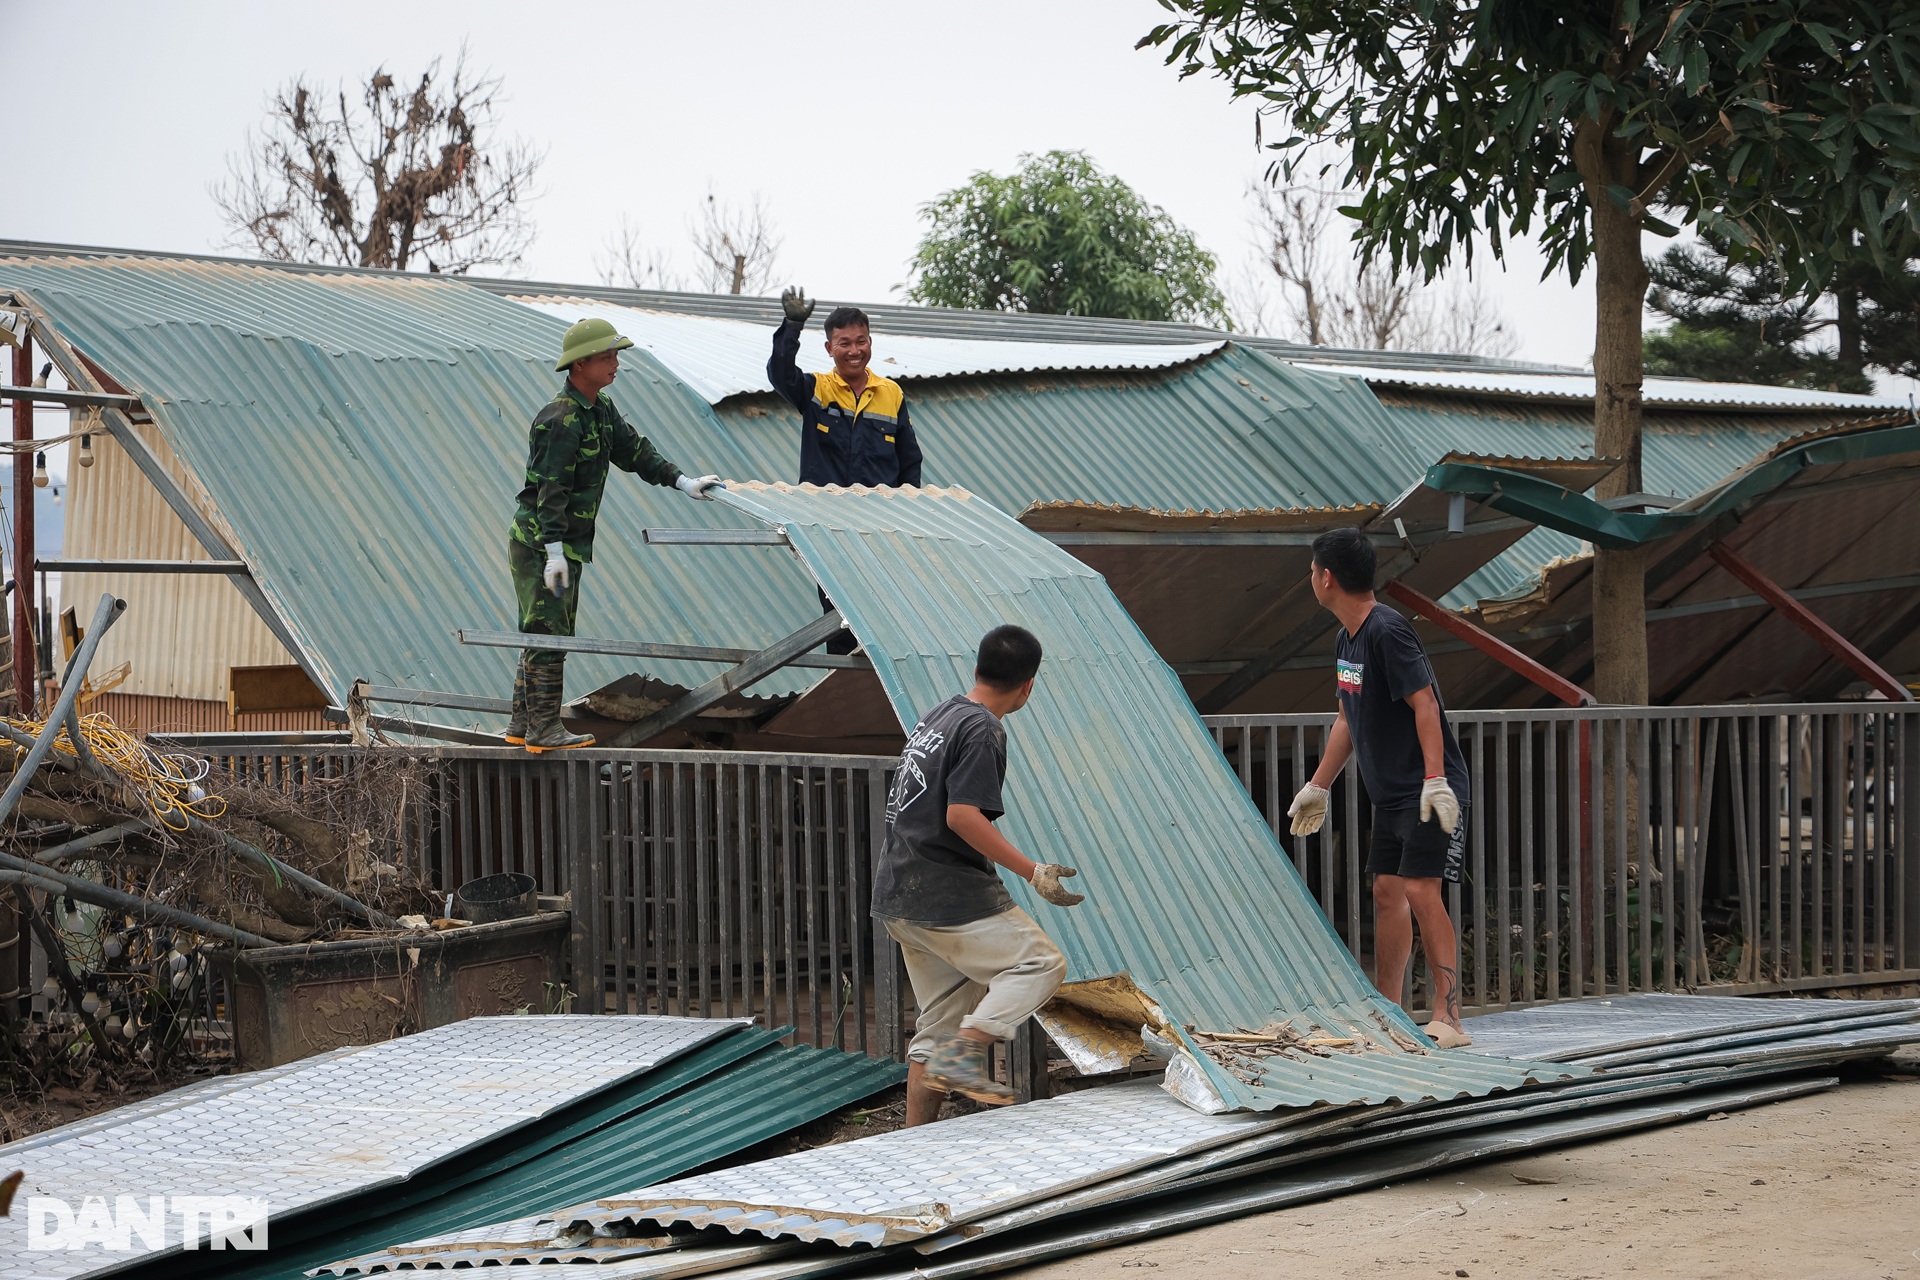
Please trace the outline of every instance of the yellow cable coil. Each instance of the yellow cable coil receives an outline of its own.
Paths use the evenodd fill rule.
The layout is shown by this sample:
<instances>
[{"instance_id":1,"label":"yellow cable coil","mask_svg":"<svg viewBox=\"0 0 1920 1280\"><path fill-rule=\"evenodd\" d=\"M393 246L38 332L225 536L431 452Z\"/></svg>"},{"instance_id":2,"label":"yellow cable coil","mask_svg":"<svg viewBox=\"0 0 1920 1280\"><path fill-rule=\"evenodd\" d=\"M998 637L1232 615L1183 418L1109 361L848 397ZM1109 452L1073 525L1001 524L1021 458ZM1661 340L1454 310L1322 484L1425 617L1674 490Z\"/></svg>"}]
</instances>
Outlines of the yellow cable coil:
<instances>
[{"instance_id":1,"label":"yellow cable coil","mask_svg":"<svg viewBox=\"0 0 1920 1280\"><path fill-rule=\"evenodd\" d=\"M209 762L184 754L164 754L153 750L136 735L118 727L104 712L80 716L81 735L98 761L123 776L158 820L172 831L188 830L187 815L207 822L225 813L225 800L205 792L201 785L212 769ZM26 718L0 717L15 730L37 737L46 723ZM78 754L64 726L51 749L77 759ZM17 768L26 751L16 745L14 764Z\"/></svg>"}]
</instances>

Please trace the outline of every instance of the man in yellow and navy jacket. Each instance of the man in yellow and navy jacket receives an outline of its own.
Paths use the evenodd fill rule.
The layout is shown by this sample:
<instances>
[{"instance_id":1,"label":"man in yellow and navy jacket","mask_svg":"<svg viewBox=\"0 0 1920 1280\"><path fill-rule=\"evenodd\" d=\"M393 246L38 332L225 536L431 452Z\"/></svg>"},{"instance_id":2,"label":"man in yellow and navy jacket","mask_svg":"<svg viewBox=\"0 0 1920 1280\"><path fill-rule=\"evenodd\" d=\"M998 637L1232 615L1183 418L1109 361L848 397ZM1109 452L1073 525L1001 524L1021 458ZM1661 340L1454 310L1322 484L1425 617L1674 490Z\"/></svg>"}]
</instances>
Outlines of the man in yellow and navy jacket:
<instances>
[{"instance_id":1,"label":"man in yellow and navy jacket","mask_svg":"<svg viewBox=\"0 0 1920 1280\"><path fill-rule=\"evenodd\" d=\"M830 313L825 322L826 349L834 365L832 372L804 373L795 364L802 330L814 307L801 289L789 287L781 297L785 319L776 330L767 371L772 386L802 413L799 483L821 485L920 486L922 454L911 426L903 391L896 382L868 370L872 348L868 317L858 308L843 305ZM857 647L852 633L843 629L825 643L828 653L849 654ZM823 610L835 607L821 590Z\"/></svg>"},{"instance_id":2,"label":"man in yellow and navy jacket","mask_svg":"<svg viewBox=\"0 0 1920 1280\"><path fill-rule=\"evenodd\" d=\"M868 370L872 347L867 316L856 307L837 307L825 321L826 349L834 365L832 372L804 373L796 365L801 332L815 305L799 289L789 288L782 298L785 319L776 331L767 371L772 386L802 414L799 482L819 485L918 486L921 481L922 454L910 423L903 391L896 382Z\"/></svg>"}]
</instances>

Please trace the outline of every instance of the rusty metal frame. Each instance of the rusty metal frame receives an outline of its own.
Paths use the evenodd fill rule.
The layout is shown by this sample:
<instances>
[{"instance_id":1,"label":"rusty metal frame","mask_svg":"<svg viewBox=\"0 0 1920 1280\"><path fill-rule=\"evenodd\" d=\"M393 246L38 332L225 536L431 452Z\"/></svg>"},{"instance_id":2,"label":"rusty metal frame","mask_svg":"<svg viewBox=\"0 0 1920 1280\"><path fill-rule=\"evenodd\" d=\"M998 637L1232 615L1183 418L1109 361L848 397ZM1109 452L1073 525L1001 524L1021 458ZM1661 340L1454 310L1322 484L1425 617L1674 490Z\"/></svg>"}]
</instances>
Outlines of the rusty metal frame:
<instances>
[{"instance_id":1,"label":"rusty metal frame","mask_svg":"<svg viewBox=\"0 0 1920 1280\"><path fill-rule=\"evenodd\" d=\"M683 696L668 706L619 733L606 744L611 747L634 746L671 729L717 703L729 695L753 684L792 662L795 658L824 643L842 629L843 621L838 610L830 610L813 622L762 650Z\"/></svg>"},{"instance_id":2,"label":"rusty metal frame","mask_svg":"<svg viewBox=\"0 0 1920 1280\"><path fill-rule=\"evenodd\" d=\"M1914 701L1913 692L1785 589L1765 575L1760 569L1723 543L1717 541L1707 551L1714 562L1761 597L1772 609L1805 633L1837 660L1893 701Z\"/></svg>"},{"instance_id":3,"label":"rusty metal frame","mask_svg":"<svg viewBox=\"0 0 1920 1280\"><path fill-rule=\"evenodd\" d=\"M1481 627L1398 580L1387 582L1381 593L1406 606L1421 617L1500 663L1569 706L1595 706L1596 700L1592 694Z\"/></svg>"}]
</instances>

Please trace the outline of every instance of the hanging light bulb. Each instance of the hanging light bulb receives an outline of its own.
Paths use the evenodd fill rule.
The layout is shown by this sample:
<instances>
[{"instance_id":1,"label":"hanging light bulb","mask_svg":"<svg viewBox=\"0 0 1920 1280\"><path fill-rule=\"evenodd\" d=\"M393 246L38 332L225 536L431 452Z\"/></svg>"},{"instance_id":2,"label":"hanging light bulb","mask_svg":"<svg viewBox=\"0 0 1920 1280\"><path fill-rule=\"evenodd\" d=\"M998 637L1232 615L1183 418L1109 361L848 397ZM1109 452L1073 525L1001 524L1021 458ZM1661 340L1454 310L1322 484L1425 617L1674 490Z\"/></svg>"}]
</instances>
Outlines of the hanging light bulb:
<instances>
[{"instance_id":1,"label":"hanging light bulb","mask_svg":"<svg viewBox=\"0 0 1920 1280\"><path fill-rule=\"evenodd\" d=\"M184 971L180 971L173 974L171 984L174 990L185 990L191 981L191 975Z\"/></svg>"},{"instance_id":2,"label":"hanging light bulb","mask_svg":"<svg viewBox=\"0 0 1920 1280\"><path fill-rule=\"evenodd\" d=\"M130 1016L123 1024L120 1030L121 1035L126 1039L131 1040L135 1038L138 1032L138 1026Z\"/></svg>"},{"instance_id":3,"label":"hanging light bulb","mask_svg":"<svg viewBox=\"0 0 1920 1280\"><path fill-rule=\"evenodd\" d=\"M36 453L33 475L33 485L38 488L46 488L50 483L50 477L48 472L45 451Z\"/></svg>"},{"instance_id":4,"label":"hanging light bulb","mask_svg":"<svg viewBox=\"0 0 1920 1280\"><path fill-rule=\"evenodd\" d=\"M81 1001L81 1010L90 1016L98 1013L103 1006L103 1002L96 992L88 991Z\"/></svg>"},{"instance_id":5,"label":"hanging light bulb","mask_svg":"<svg viewBox=\"0 0 1920 1280\"><path fill-rule=\"evenodd\" d=\"M81 436L77 458L78 465L83 468L90 467L94 464L94 455L92 445L92 434L88 433Z\"/></svg>"},{"instance_id":6,"label":"hanging light bulb","mask_svg":"<svg viewBox=\"0 0 1920 1280\"><path fill-rule=\"evenodd\" d=\"M176 951L169 956L169 964L173 972L177 974L185 970L188 962L186 956Z\"/></svg>"},{"instance_id":7,"label":"hanging light bulb","mask_svg":"<svg viewBox=\"0 0 1920 1280\"><path fill-rule=\"evenodd\" d=\"M102 943L102 954L109 959L116 959L123 955L125 950L125 945L123 940L118 934L107 936Z\"/></svg>"},{"instance_id":8,"label":"hanging light bulb","mask_svg":"<svg viewBox=\"0 0 1920 1280\"><path fill-rule=\"evenodd\" d=\"M57 1002L62 994L62 987L56 978L49 976L45 981L41 989L42 994L49 1002Z\"/></svg>"},{"instance_id":9,"label":"hanging light bulb","mask_svg":"<svg viewBox=\"0 0 1920 1280\"><path fill-rule=\"evenodd\" d=\"M108 1017L103 1025L103 1030L109 1036L122 1033L123 1022L118 1014L113 1014Z\"/></svg>"}]
</instances>

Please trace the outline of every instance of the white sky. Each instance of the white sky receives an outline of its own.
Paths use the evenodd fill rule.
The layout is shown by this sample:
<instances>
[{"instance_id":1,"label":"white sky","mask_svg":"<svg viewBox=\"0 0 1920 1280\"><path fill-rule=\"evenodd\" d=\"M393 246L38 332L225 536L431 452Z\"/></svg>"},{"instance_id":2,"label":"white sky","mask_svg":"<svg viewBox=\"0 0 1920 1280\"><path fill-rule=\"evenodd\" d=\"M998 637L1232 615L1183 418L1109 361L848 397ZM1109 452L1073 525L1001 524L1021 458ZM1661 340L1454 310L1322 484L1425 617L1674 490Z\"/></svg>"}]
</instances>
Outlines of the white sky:
<instances>
[{"instance_id":1,"label":"white sky","mask_svg":"<svg viewBox=\"0 0 1920 1280\"><path fill-rule=\"evenodd\" d=\"M0 130L0 237L192 252L218 250L225 235L209 192L264 111L268 93L298 73L327 86L359 80L381 63L404 81L466 41L472 65L505 78L505 128L548 150L533 211L539 232L519 275L592 283L595 254L625 216L686 268L688 225L710 187L724 201L764 196L784 241L780 274L825 297L892 301L920 232L919 205L983 168L1006 173L1024 152L1081 148L1183 224L1222 259L1224 281L1238 281L1253 250L1245 188L1266 166L1253 144L1252 107L1231 104L1220 81L1180 81L1155 52L1132 47L1165 13L1153 0L895 0L891 4L802 0L580 6L339 0L322 4L0 0L0 84L6 85L10 127ZM1479 274L1520 339L1519 359L1586 365L1594 326L1591 286L1539 281L1539 257L1522 245L1503 271L1484 261Z\"/></svg>"}]
</instances>

